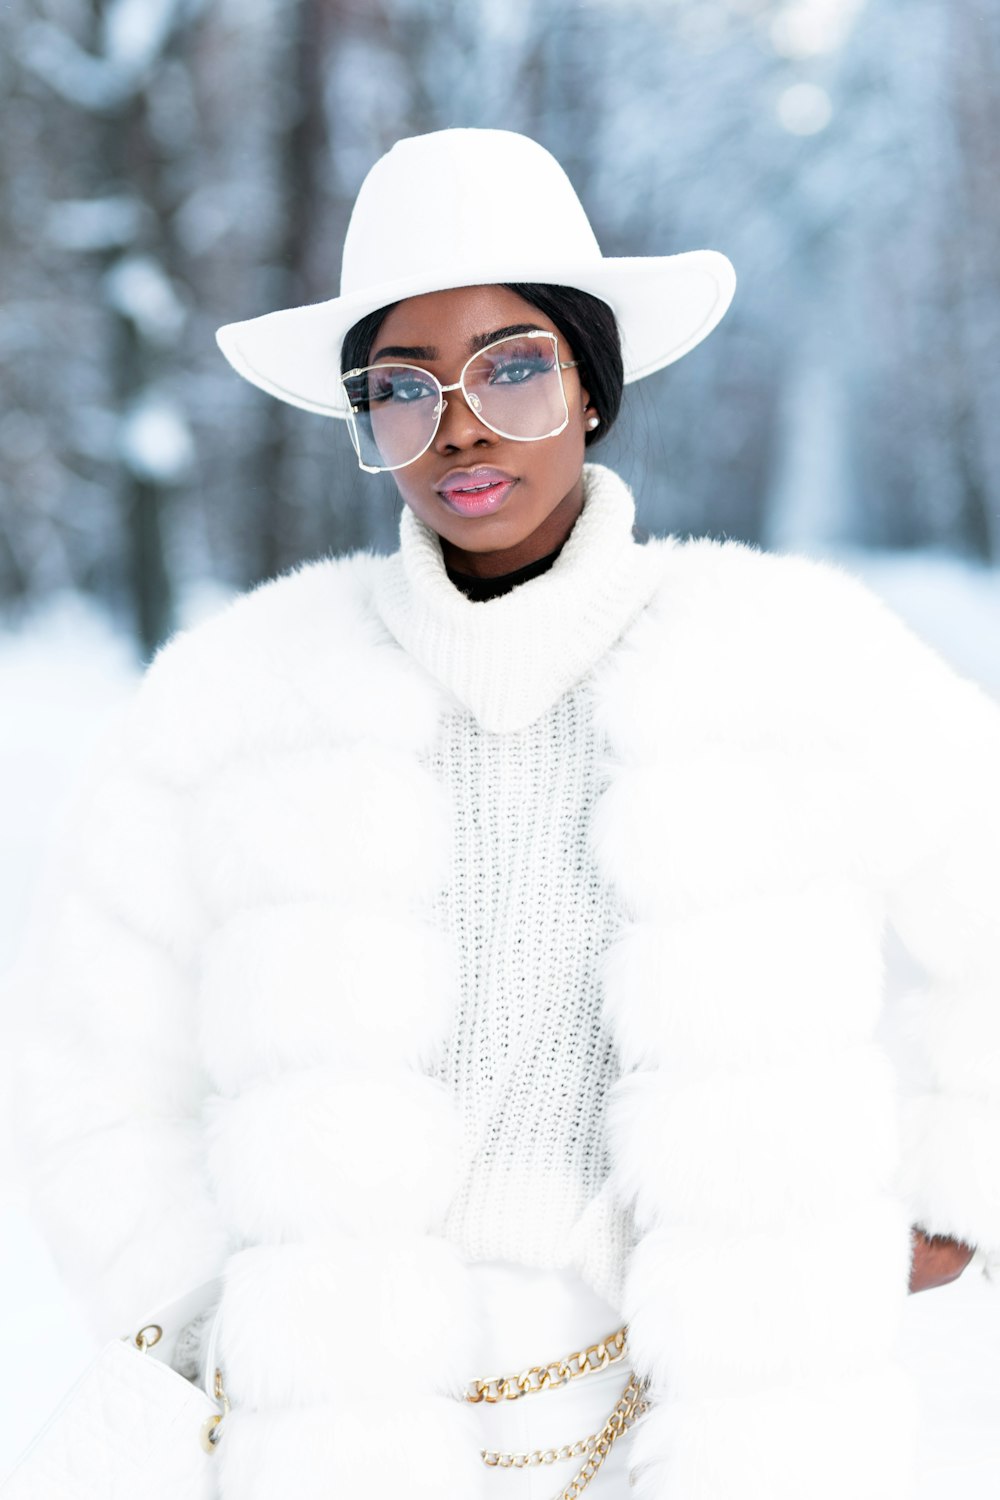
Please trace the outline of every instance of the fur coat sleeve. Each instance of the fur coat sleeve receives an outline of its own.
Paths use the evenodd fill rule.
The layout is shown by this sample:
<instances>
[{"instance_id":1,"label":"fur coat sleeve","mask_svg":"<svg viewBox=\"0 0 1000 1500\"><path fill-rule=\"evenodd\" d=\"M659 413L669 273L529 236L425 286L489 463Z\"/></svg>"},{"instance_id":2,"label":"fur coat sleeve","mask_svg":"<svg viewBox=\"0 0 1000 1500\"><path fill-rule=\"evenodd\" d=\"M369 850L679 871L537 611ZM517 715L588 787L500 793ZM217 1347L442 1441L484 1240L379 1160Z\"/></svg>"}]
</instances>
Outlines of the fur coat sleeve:
<instances>
[{"instance_id":1,"label":"fur coat sleeve","mask_svg":"<svg viewBox=\"0 0 1000 1500\"><path fill-rule=\"evenodd\" d=\"M193 970L202 921L187 869L187 800L184 792L144 767L136 745L143 732L146 692L141 690L97 754L51 861L15 984L23 994L23 1030L13 1077L14 1131L30 1199L59 1269L102 1339L128 1333L153 1308L219 1274L228 1240L204 1180L200 1115L207 1085L196 1061L197 1022Z\"/></svg>"},{"instance_id":2,"label":"fur coat sleeve","mask_svg":"<svg viewBox=\"0 0 1000 1500\"><path fill-rule=\"evenodd\" d=\"M992 1280L1000 1274L1000 708L979 686L961 676L872 596L866 596L862 612L871 615L872 701L866 705L873 731L870 742L892 845L886 907L889 922L923 971L898 1001L890 1020L902 1061L900 1190L910 1205L913 1222L930 1234L948 1235L978 1248L977 1263Z\"/></svg>"}]
</instances>

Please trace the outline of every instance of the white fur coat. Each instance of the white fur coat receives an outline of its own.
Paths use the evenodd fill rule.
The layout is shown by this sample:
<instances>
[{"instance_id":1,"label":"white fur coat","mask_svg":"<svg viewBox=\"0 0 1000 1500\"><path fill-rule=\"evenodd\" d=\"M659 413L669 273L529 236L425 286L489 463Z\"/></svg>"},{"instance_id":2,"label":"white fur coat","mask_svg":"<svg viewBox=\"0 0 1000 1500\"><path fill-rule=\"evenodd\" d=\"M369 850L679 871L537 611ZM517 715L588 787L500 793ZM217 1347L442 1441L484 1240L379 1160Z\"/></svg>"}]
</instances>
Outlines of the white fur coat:
<instances>
[{"instance_id":1,"label":"white fur coat","mask_svg":"<svg viewBox=\"0 0 1000 1500\"><path fill-rule=\"evenodd\" d=\"M618 1192L634 1199L641 1239L629 1265L623 1310L637 1367L651 1378L656 1408L629 1438L636 1500L904 1500L910 1492L914 1404L893 1352L909 1272L911 1222L1000 1252L1000 711L839 568L726 542L655 539L664 574L650 604L598 666L593 688L611 776L589 834L603 875L619 889L629 921L604 960L605 1005L624 1067L607 1116ZM473 1316L463 1264L438 1233L450 1196L459 1129L450 1098L425 1072L456 1000L454 957L428 913L447 861L448 805L422 758L443 709L440 687L389 635L371 604L381 558L360 553L317 563L258 589L160 652L88 790L37 925L46 958L33 982L40 1023L20 1066L19 1124L38 1209L60 1263L106 1334L124 1333L148 1307L225 1269L220 1353L234 1410L218 1453L221 1500L472 1499L484 1479L470 1409L456 1398L473 1373ZM880 1044L885 923L890 922L927 975L900 1003L899 1020L922 1082L905 1093Z\"/></svg>"}]
</instances>

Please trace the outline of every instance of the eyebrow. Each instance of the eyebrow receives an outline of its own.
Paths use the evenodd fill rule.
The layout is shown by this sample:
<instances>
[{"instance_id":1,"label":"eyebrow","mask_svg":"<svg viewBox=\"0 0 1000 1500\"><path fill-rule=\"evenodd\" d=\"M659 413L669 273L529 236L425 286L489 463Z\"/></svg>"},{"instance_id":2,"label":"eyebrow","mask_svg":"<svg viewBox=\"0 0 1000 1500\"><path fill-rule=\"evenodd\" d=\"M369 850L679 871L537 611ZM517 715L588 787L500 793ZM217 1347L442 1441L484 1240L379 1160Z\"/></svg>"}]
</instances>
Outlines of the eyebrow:
<instances>
[{"instance_id":1,"label":"eyebrow","mask_svg":"<svg viewBox=\"0 0 1000 1500\"><path fill-rule=\"evenodd\" d=\"M439 351L436 346L422 346L384 346L370 357L373 363L382 358L413 359L433 360L439 358ZM468 347L470 353L475 353L500 338L528 332L545 332L536 324L513 324L488 332L475 335L470 339Z\"/></svg>"}]
</instances>

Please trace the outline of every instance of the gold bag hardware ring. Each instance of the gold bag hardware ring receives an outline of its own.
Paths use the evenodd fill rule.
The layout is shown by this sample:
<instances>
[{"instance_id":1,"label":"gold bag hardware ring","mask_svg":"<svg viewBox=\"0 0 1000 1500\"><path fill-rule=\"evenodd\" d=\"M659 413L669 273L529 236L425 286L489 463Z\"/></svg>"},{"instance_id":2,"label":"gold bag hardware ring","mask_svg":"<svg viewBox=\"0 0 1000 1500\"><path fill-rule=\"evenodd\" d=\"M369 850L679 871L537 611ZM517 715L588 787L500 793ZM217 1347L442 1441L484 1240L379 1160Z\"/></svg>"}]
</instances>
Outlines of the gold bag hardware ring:
<instances>
[{"instance_id":1,"label":"gold bag hardware ring","mask_svg":"<svg viewBox=\"0 0 1000 1500\"><path fill-rule=\"evenodd\" d=\"M216 1400L221 1403L222 1411L209 1416L202 1425L200 1437L202 1447L209 1453L214 1452L222 1434L219 1427L232 1409L223 1385L221 1370L216 1368L214 1375L213 1390ZM141 1352L145 1353L159 1342L163 1335L162 1326L155 1324L149 1324L140 1329L133 1339L134 1346Z\"/></svg>"},{"instance_id":2,"label":"gold bag hardware ring","mask_svg":"<svg viewBox=\"0 0 1000 1500\"><path fill-rule=\"evenodd\" d=\"M213 1392L215 1397L222 1405L222 1411L207 1418L202 1427L201 1442L206 1451L213 1452L222 1436L220 1429L225 1417L229 1415L231 1406L223 1385L221 1370L216 1368L214 1373Z\"/></svg>"}]
</instances>

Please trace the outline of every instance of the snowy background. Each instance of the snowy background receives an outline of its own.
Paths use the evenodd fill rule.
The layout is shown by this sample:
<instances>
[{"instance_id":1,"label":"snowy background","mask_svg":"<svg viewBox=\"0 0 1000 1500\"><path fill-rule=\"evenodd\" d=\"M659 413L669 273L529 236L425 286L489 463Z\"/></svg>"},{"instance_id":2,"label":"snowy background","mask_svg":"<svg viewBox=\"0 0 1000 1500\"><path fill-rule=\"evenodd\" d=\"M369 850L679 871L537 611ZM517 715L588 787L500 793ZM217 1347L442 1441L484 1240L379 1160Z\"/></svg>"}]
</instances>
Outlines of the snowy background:
<instances>
[{"instance_id":1,"label":"snowy background","mask_svg":"<svg viewBox=\"0 0 1000 1500\"><path fill-rule=\"evenodd\" d=\"M568 168L607 254L649 254L709 246L728 253L740 278L735 304L714 336L680 363L630 389L620 424L595 454L633 482L647 531L729 535L775 549L831 555L859 572L958 667L1000 697L1000 200L996 190L1000 105L1000 5L958 0L514 0L488 7L451 0L6 0L0 11L0 247L4 277L0 341L0 981L13 962L46 849L89 752L160 640L239 590L322 551L395 546L399 510L391 480L362 477L339 427L270 400L232 374L213 345L219 323L336 294L340 245L351 202L368 167L399 136L456 124L512 127L541 139ZM1000 1291L968 1278L908 1301L904 1347L923 1391L924 1496L1000 1497ZM26 1216L6 1133L0 1128L0 1285L6 1289L0 1386L0 1473L93 1350L82 1315L63 1292Z\"/></svg>"}]
</instances>

